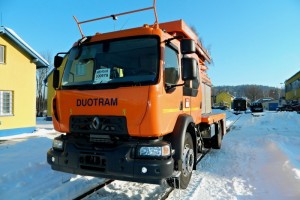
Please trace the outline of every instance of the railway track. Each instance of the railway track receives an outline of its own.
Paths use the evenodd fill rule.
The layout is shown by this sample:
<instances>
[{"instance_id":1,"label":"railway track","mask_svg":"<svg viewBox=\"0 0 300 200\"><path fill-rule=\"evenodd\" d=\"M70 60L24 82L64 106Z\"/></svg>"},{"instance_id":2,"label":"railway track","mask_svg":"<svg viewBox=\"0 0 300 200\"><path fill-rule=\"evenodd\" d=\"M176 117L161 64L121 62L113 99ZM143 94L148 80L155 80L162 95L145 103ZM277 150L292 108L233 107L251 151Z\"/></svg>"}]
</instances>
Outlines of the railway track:
<instances>
[{"instance_id":1,"label":"railway track","mask_svg":"<svg viewBox=\"0 0 300 200\"><path fill-rule=\"evenodd\" d=\"M231 129L236 122L240 119L242 115L240 115L235 119L234 119L232 123L231 123L229 127L226 128L226 131L229 132L230 132ZM232 118L234 116L232 116L230 117L225 119L227 120Z\"/></svg>"},{"instance_id":2,"label":"railway track","mask_svg":"<svg viewBox=\"0 0 300 200\"><path fill-rule=\"evenodd\" d=\"M240 119L242 115L240 115L235 119L234 119L230 126L226 128L227 133L230 132L232 126ZM170 190L166 192L160 200L164 200L168 198L171 193L175 190L174 188L170 188ZM210 149L206 149L205 151L197 161L196 164L198 164L204 157L208 152L209 154ZM232 116L228 118L226 119L232 118ZM180 196L180 190L179 192L179 198Z\"/></svg>"},{"instance_id":3,"label":"railway track","mask_svg":"<svg viewBox=\"0 0 300 200\"><path fill-rule=\"evenodd\" d=\"M105 182L97 186L92 188L83 194L73 199L74 200L79 200L83 199L88 196L97 191L114 182L114 180L107 179ZM168 187L170 188L161 196L160 200L164 200L168 198L171 193L175 190L179 190L179 195L180 193L180 189L176 189ZM241 115L234 119L230 126L226 128L227 133L230 132L232 126L240 119L242 115ZM196 164L197 164L204 158L207 153L209 153L210 149L204 149L204 151L200 157L197 160ZM230 117L226 119L230 119L233 117Z\"/></svg>"},{"instance_id":4,"label":"railway track","mask_svg":"<svg viewBox=\"0 0 300 200\"><path fill-rule=\"evenodd\" d=\"M90 195L98 190L99 190L109 184L113 182L114 180L107 179L104 183L97 185L99 186L94 187L86 192L75 198L72 200L80 200Z\"/></svg>"},{"instance_id":5,"label":"railway track","mask_svg":"<svg viewBox=\"0 0 300 200\"><path fill-rule=\"evenodd\" d=\"M179 195L180 193L180 189L170 188L160 199L160 200L164 200L168 198L171 193L175 190L179 190ZM205 149L201 156L197 159L196 165L199 163L210 150L211 149Z\"/></svg>"}]
</instances>

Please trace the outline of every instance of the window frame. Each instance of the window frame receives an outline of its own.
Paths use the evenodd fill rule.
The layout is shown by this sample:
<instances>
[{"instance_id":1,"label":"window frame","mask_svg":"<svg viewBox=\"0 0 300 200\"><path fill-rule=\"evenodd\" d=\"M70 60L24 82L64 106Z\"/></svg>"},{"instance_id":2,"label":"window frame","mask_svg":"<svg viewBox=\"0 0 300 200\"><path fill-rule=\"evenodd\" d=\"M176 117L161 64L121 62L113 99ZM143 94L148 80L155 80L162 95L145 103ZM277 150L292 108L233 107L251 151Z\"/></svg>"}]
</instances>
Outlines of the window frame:
<instances>
[{"instance_id":1,"label":"window frame","mask_svg":"<svg viewBox=\"0 0 300 200\"><path fill-rule=\"evenodd\" d=\"M14 93L13 91L3 90L1 91L0 92L0 117L5 116L13 116L14 110ZM4 96L7 95L8 93L8 98L4 99ZM4 112L4 110L5 110L8 109L8 112Z\"/></svg>"},{"instance_id":2,"label":"window frame","mask_svg":"<svg viewBox=\"0 0 300 200\"><path fill-rule=\"evenodd\" d=\"M178 50L174 47L175 45L174 46L171 42L170 44L166 44L165 46L164 53L164 63L163 67L164 73L164 80L165 84L167 84L176 85L178 82L180 78L181 62L180 64L179 58L179 54ZM167 49L171 51L176 55L177 61L177 77L176 81L173 82L175 83L172 83L166 82L166 63L167 57L166 55ZM169 66L168 68L170 68Z\"/></svg>"},{"instance_id":3,"label":"window frame","mask_svg":"<svg viewBox=\"0 0 300 200\"><path fill-rule=\"evenodd\" d=\"M69 76L73 76L71 72L73 61L75 60L77 54L79 54L74 51L79 48L75 45L69 52L69 56L65 66L64 72L63 72L61 88L64 90L77 89L80 87L80 89L85 89L89 90L100 89L114 88L117 86L121 86L125 87L134 85L138 84L139 85L152 85L157 84L159 79L160 57L161 53L159 37L154 35L145 35L141 36L126 37L119 39L113 39L96 42L82 45L81 48L86 48L90 46L94 46L94 48L98 45L103 45L97 48L102 50L95 53L100 54L107 55L115 53L114 51L106 52L106 48L111 48L110 45L119 45L118 42L122 42L128 40L127 42L144 39L155 39L156 44L155 45L155 54L156 58L155 69L155 78L148 78L153 74L147 75L149 74L145 74L140 75L136 74L119 77L120 78L124 78L119 81L112 81L100 83L94 82L89 83L90 81L71 81L77 84L69 84ZM94 67L93 76L92 82L93 80L97 71L97 67ZM123 68L116 63L116 67L121 69ZM98 66L96 59L93 64ZM139 69L138 66L136 69L132 69L137 71ZM74 69L74 76L76 72ZM78 77L80 75L75 75Z\"/></svg>"},{"instance_id":4,"label":"window frame","mask_svg":"<svg viewBox=\"0 0 300 200\"><path fill-rule=\"evenodd\" d=\"M6 47L5 46L0 44L0 64L5 64L5 53ZM2 48L2 52L1 50Z\"/></svg>"}]
</instances>

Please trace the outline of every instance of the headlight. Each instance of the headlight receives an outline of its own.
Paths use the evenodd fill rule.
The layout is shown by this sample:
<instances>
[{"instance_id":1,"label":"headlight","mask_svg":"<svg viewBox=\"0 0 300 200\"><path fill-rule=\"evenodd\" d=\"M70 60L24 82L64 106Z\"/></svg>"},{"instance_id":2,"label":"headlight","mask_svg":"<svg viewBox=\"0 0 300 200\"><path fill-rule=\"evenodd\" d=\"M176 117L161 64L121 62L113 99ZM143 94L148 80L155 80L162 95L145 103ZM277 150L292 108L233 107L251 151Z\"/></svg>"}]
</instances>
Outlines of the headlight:
<instances>
[{"instance_id":1,"label":"headlight","mask_svg":"<svg viewBox=\"0 0 300 200\"><path fill-rule=\"evenodd\" d=\"M163 146L144 146L140 147L138 152L139 156L145 157L143 156L156 157L163 157L170 156L170 147L169 145L165 145Z\"/></svg>"},{"instance_id":2,"label":"headlight","mask_svg":"<svg viewBox=\"0 0 300 200\"><path fill-rule=\"evenodd\" d=\"M63 141L62 140L54 139L52 143L52 147L55 149L59 150L63 150Z\"/></svg>"}]
</instances>

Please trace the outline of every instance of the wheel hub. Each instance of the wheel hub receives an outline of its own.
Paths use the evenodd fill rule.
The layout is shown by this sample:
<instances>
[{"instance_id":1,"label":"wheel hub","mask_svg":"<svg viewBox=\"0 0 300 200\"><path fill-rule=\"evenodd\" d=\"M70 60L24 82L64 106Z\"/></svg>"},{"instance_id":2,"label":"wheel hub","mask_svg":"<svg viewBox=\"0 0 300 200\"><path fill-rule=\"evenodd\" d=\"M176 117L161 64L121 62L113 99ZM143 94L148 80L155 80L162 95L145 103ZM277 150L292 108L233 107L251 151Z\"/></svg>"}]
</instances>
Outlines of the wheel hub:
<instances>
[{"instance_id":1,"label":"wheel hub","mask_svg":"<svg viewBox=\"0 0 300 200\"><path fill-rule=\"evenodd\" d=\"M183 153L182 167L182 171L184 176L188 176L191 172L192 173L194 162L194 154L193 149L191 149L187 146L185 146Z\"/></svg>"}]
</instances>

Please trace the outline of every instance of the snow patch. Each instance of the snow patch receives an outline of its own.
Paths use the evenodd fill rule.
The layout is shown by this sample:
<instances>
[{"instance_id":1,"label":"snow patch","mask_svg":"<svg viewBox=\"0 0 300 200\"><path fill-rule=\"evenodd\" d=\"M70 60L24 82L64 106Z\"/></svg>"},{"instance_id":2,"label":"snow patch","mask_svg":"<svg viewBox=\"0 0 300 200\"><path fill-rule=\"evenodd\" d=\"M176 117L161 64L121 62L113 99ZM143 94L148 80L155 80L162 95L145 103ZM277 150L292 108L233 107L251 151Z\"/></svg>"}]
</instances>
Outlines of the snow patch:
<instances>
[{"instance_id":1,"label":"snow patch","mask_svg":"<svg viewBox=\"0 0 300 200\"><path fill-rule=\"evenodd\" d=\"M263 116L255 117L248 113L236 115L227 110L227 123L232 125L231 131L224 136L221 150L212 150L198 163L197 168L193 173L189 187L185 190L174 190L167 199L187 199L191 200L230 199L246 200L251 199L300 199L300 115L294 112L264 112ZM0 199L72 199L101 183L106 179L76 175L53 171L46 161L46 154L52 143L52 138L59 135L50 124L50 129L41 123L39 128L33 133L25 133L17 136L1 137L0 150ZM166 186L120 181L115 181L85 198L90 200L103 199L160 199L170 188Z\"/></svg>"}]
</instances>

